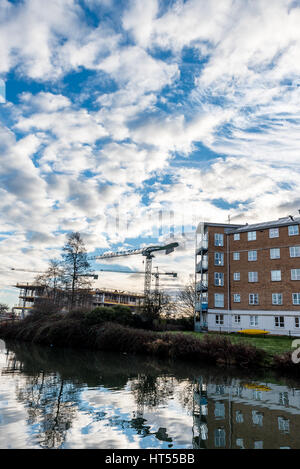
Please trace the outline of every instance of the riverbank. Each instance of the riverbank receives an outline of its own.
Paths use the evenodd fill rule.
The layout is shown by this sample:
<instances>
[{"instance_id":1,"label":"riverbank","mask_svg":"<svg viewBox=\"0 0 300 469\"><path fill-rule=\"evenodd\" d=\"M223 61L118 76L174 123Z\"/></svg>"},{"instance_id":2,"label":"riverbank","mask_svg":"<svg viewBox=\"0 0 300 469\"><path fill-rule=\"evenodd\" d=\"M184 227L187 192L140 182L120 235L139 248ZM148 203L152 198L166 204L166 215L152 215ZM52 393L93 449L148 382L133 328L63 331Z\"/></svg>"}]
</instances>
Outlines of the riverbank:
<instances>
[{"instance_id":1,"label":"riverbank","mask_svg":"<svg viewBox=\"0 0 300 469\"><path fill-rule=\"evenodd\" d=\"M9 339L59 347L70 347L148 355L167 358L209 363L214 365L227 366L248 369L270 368L300 376L300 365L294 364L291 358L291 339L275 338L268 337L264 338L243 337L218 334L202 334L190 332L165 332L151 331L111 322L100 316L80 313L67 315L55 314L48 316L41 316L37 315L20 321L0 325L0 338Z\"/></svg>"}]
</instances>

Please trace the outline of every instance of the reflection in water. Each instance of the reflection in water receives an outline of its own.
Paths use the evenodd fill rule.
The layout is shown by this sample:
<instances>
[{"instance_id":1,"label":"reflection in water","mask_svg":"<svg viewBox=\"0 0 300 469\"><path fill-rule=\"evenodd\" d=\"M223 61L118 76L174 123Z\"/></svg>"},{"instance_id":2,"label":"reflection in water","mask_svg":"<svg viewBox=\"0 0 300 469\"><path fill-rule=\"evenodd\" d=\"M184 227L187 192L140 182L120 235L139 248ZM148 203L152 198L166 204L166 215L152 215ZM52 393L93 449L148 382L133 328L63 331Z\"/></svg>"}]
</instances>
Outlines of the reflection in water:
<instances>
[{"instance_id":1,"label":"reflection in water","mask_svg":"<svg viewBox=\"0 0 300 469\"><path fill-rule=\"evenodd\" d=\"M207 448L300 448L300 383L285 380L272 376L248 376L231 371L184 363L170 363L142 357L86 351L75 351L20 344L6 343L6 348L0 349L0 448L170 448L174 449Z\"/></svg>"}]
</instances>

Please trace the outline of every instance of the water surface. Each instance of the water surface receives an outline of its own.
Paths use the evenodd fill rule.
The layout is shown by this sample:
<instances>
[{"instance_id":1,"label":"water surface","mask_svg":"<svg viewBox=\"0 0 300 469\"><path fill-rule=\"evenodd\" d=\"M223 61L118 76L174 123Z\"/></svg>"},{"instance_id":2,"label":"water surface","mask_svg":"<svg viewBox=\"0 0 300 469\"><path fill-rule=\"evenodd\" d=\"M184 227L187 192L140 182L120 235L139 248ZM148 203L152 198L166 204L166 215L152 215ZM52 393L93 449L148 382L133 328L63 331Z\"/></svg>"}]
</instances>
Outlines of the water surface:
<instances>
[{"instance_id":1,"label":"water surface","mask_svg":"<svg viewBox=\"0 0 300 469\"><path fill-rule=\"evenodd\" d=\"M101 449L149 449L250 448L264 449L283 448L300 449L300 382L268 374L253 375L220 368L209 368L197 363L169 362L151 358L99 352L58 349L51 347L40 347L28 344L1 341L0 352L0 449L47 448L77 449L86 448Z\"/></svg>"}]
</instances>

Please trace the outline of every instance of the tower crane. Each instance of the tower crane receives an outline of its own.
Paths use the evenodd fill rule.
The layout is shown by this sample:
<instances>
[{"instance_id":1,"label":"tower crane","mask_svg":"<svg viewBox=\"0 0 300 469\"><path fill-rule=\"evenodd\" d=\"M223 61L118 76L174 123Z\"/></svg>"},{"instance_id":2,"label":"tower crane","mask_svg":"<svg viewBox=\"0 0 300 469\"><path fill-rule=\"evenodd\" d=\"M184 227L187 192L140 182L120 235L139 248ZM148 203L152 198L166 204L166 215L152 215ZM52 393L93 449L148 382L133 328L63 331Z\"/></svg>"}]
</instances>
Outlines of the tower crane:
<instances>
[{"instance_id":1,"label":"tower crane","mask_svg":"<svg viewBox=\"0 0 300 469\"><path fill-rule=\"evenodd\" d=\"M14 268L10 268L10 270L17 271L29 272L34 273L40 273L44 274L48 272L35 270L24 269ZM79 274L76 276L93 277L94 279L98 279L98 275L94 274Z\"/></svg>"},{"instance_id":2,"label":"tower crane","mask_svg":"<svg viewBox=\"0 0 300 469\"><path fill-rule=\"evenodd\" d=\"M101 255L89 258L89 260L108 259L112 258L125 256L136 255L140 254L146 258L145 267L144 292L145 301L149 300L151 287L152 265L152 261L153 257L155 257L153 253L159 251L165 251L165 255L174 251L174 249L180 245L176 242L165 245L155 245L142 248L138 249L124 251L108 252Z\"/></svg>"}]
</instances>

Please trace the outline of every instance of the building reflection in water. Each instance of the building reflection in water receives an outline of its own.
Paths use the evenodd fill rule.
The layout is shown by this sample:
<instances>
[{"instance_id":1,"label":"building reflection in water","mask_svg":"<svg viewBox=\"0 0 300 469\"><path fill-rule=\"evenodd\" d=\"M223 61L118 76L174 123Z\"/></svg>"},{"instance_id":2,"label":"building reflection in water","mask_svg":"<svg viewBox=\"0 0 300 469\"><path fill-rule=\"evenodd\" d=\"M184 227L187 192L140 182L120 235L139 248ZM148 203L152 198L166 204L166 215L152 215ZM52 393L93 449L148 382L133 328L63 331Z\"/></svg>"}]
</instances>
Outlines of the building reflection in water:
<instances>
[{"instance_id":1,"label":"building reflection in water","mask_svg":"<svg viewBox=\"0 0 300 469\"><path fill-rule=\"evenodd\" d=\"M300 389L269 383L265 385L245 382L233 379L230 384L220 384L208 383L201 377L195 380L194 387L193 432L193 449L215 449L219 448L246 449L295 449L300 447Z\"/></svg>"}]
</instances>

